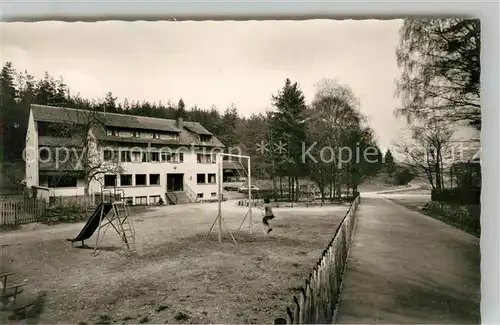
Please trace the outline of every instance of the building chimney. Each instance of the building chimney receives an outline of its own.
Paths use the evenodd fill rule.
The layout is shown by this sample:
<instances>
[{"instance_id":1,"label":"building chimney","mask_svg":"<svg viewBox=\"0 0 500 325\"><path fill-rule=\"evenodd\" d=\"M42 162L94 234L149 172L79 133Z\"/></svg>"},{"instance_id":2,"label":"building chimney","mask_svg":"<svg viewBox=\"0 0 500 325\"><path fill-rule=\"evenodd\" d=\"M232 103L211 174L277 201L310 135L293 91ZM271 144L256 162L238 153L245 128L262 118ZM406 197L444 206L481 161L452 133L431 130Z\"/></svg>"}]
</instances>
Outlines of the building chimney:
<instances>
[{"instance_id":1,"label":"building chimney","mask_svg":"<svg viewBox=\"0 0 500 325\"><path fill-rule=\"evenodd\" d=\"M183 119L184 118L180 117L177 119L177 127L181 129L183 128Z\"/></svg>"}]
</instances>

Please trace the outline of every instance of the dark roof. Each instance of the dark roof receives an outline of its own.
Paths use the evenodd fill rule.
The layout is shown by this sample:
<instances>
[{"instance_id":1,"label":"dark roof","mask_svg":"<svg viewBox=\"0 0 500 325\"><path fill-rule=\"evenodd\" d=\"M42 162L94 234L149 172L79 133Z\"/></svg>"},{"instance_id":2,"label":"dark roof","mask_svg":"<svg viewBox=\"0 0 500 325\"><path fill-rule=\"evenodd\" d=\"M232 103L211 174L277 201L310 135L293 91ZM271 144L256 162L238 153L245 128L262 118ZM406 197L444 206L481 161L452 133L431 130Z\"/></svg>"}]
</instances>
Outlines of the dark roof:
<instances>
[{"instance_id":1,"label":"dark roof","mask_svg":"<svg viewBox=\"0 0 500 325\"><path fill-rule=\"evenodd\" d=\"M31 106L35 121L86 124L92 114L96 114L101 122L107 126L114 127L138 129L163 131L180 132L175 120L156 118L125 114L98 112L78 109L40 105L33 104Z\"/></svg>"},{"instance_id":2,"label":"dark roof","mask_svg":"<svg viewBox=\"0 0 500 325\"><path fill-rule=\"evenodd\" d=\"M212 133L211 133L203 127L200 123L196 122L183 122L184 127L190 131L196 133L200 135L212 135Z\"/></svg>"},{"instance_id":3,"label":"dark roof","mask_svg":"<svg viewBox=\"0 0 500 325\"><path fill-rule=\"evenodd\" d=\"M98 112L69 108L31 104L31 109L33 113L34 120L40 122L86 124L89 120L91 114L96 114L104 126L109 127L136 129L155 131L162 131L180 133L180 141L156 139L126 138L108 136L105 131L100 128L94 130L96 138L100 140L121 142L162 144L197 145L225 147L217 138L213 137L209 143L202 144L198 138L185 130L188 130L199 135L213 135L209 131L204 128L199 122L182 122L183 127L182 130L177 126L177 120L123 114ZM60 138L51 138L55 140L43 139L47 142L52 142Z\"/></svg>"}]
</instances>

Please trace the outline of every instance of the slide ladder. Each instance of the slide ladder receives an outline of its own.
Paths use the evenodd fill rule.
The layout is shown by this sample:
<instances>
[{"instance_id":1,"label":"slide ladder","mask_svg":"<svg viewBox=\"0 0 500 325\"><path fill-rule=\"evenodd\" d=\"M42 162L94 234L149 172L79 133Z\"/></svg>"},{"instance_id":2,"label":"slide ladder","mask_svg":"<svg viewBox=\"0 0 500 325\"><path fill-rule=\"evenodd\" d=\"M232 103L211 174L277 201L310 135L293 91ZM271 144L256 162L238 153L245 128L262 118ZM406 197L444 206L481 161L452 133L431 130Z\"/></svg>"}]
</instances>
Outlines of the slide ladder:
<instances>
[{"instance_id":1,"label":"slide ladder","mask_svg":"<svg viewBox=\"0 0 500 325\"><path fill-rule=\"evenodd\" d=\"M124 191L119 189L112 192L108 190L101 191L101 202L80 233L76 238L67 240L72 242L81 241L84 247L83 241L90 238L97 230L96 238L96 242L93 253L95 256L100 249L100 244L110 226L115 230L120 237L123 243L130 252L137 252L135 237L135 231L127 202L125 198Z\"/></svg>"},{"instance_id":2,"label":"slide ladder","mask_svg":"<svg viewBox=\"0 0 500 325\"><path fill-rule=\"evenodd\" d=\"M114 207L114 212L116 217L118 221L118 226L121 232L121 236L124 243L127 248L131 252L137 252L135 238L135 230L133 226L129 209L126 201L117 201L113 203Z\"/></svg>"}]
</instances>

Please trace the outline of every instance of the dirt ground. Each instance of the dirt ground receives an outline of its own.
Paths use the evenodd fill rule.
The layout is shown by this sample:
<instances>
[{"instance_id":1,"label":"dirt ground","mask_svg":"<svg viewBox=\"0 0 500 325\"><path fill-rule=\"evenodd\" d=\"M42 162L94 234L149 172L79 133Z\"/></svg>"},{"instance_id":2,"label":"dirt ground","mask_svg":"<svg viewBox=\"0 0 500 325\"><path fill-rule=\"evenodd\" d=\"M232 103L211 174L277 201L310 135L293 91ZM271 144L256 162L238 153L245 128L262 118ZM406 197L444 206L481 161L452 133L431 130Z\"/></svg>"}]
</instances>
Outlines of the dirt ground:
<instances>
[{"instance_id":1,"label":"dirt ground","mask_svg":"<svg viewBox=\"0 0 500 325\"><path fill-rule=\"evenodd\" d=\"M48 293L48 303L39 323L110 324L155 323L272 323L276 317L285 317L286 308L320 256L348 208L349 205L307 208L275 208L276 219L272 220L273 231L268 237L256 228L251 236L248 230L248 219L239 234L236 230L247 212L246 208L236 206L234 201L223 202L223 217L239 244L234 244L226 232L222 244L217 242L217 228L206 241L205 236L217 214L217 203L178 206L156 207L135 217L136 238L139 255L127 257L122 249L112 249L121 245L117 234L109 230L103 244L107 249L95 258L90 250L73 248L65 239L75 237L82 228L82 223L53 226L29 225L20 230L0 234L0 272L14 271L18 281L29 280L22 299L32 298L41 289ZM254 222L261 220L260 210L254 210ZM4 316L0 320L1 324L11 323ZM94 245L94 236L87 244Z\"/></svg>"}]
</instances>

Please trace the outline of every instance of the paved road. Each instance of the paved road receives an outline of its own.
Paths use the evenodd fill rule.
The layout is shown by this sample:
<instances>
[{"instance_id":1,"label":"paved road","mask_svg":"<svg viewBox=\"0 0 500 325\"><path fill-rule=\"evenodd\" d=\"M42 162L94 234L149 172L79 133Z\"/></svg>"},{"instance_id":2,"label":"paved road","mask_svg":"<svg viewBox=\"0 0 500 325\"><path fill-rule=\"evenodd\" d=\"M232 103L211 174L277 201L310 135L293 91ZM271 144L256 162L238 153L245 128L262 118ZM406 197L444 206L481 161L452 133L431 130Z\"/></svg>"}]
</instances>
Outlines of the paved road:
<instances>
[{"instance_id":1,"label":"paved road","mask_svg":"<svg viewBox=\"0 0 500 325\"><path fill-rule=\"evenodd\" d=\"M419 323L446 324L480 324L480 260L479 239L436 220L398 205L374 193L366 194L362 198L358 212L356 229L348 263L344 287L341 294L337 322L343 324L414 324Z\"/></svg>"}]
</instances>

